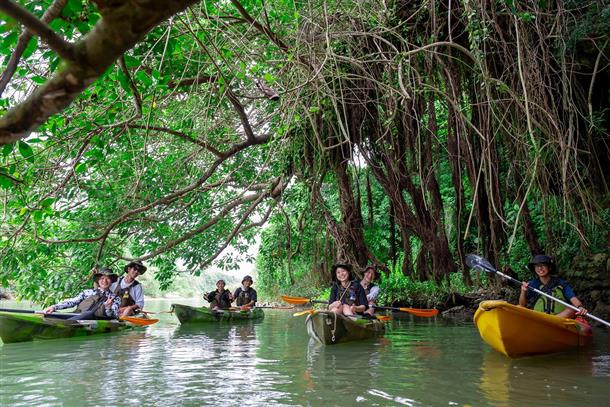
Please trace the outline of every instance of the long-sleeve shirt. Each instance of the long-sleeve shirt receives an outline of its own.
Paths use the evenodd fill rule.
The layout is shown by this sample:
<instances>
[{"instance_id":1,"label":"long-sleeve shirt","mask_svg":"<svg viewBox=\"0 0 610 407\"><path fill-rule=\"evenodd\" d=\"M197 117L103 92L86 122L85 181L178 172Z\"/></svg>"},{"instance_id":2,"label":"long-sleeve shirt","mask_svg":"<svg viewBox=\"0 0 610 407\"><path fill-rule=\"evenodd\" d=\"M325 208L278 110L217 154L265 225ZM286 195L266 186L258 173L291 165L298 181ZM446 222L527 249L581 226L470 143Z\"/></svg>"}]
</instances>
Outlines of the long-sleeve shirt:
<instances>
[{"instance_id":1,"label":"long-sleeve shirt","mask_svg":"<svg viewBox=\"0 0 610 407\"><path fill-rule=\"evenodd\" d=\"M56 310L59 310L74 307L78 305L83 301L88 298L94 295L101 293L102 291L98 289L86 289L75 297L64 301L57 304L53 306ZM118 296L114 296L114 298L110 308L106 308L103 304L99 306L104 307L104 312L107 317L114 318L118 317L118 312L121 300ZM103 294L110 295L114 295L111 291L107 291Z\"/></svg>"}]
</instances>

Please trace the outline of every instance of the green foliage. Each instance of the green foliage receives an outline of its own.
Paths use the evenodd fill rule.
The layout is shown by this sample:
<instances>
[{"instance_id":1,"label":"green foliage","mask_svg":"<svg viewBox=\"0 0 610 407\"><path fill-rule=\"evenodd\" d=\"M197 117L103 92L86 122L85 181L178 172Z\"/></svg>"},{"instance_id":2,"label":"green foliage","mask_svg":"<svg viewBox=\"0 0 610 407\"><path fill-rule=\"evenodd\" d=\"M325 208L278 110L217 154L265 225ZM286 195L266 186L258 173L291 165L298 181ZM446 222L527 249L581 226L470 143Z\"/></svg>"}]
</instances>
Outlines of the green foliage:
<instances>
[{"instance_id":1,"label":"green foliage","mask_svg":"<svg viewBox=\"0 0 610 407\"><path fill-rule=\"evenodd\" d=\"M585 144L592 137L605 146L605 109L563 111L571 101L561 99L560 115L555 115L545 98L555 96L556 72L592 72L592 63L600 55L599 79L607 74L607 59L600 46L608 39L610 7L604 2L567 1L561 10L550 2L499 1L490 3L456 2L454 10L462 17L451 38L439 38L448 30L444 4L410 10L410 5L375 2L243 2L244 7L269 30L260 34L229 4L203 3L156 27L124 56L126 70L113 65L62 113L49 118L31 137L2 147L0 158L0 276L2 287L12 287L21 297L49 304L87 287L93 267L122 264L125 258L143 257L151 268L146 281L155 296L166 290L192 294L211 284L205 269L211 264L223 270L235 269L252 255L248 248L257 241L258 223L267 219L256 261L260 296L276 299L278 294L327 295L330 276L325 275L338 250L328 231L329 222L312 196L312 185L319 182L323 205L340 227L343 216L332 167L348 159L348 172L364 221L363 237L371 253L392 271L381 280L384 302L406 301L436 304L444 294L467 291L457 273L438 283L416 281L400 272L401 234L397 233L398 260L390 258L390 200L363 156L375 158L387 138L392 150L405 151L393 164L401 167L400 194L423 227L406 227L413 257L426 247L425 234L447 235L453 256L460 241L467 251L490 251L487 219L477 219L477 196L497 194L500 208L483 208L506 235L501 263L510 265L524 280L530 253L519 223L523 214L515 192L534 179L527 201L535 231L544 250L556 256L562 269L569 267L573 255L606 251L610 212L604 198L588 190L591 168L585 160L596 151ZM2 113L18 103L66 64L36 36L27 45L13 80L0 101ZM101 18L94 1L69 0L60 17L48 24L61 37L73 42L89 32ZM543 50L530 60L529 74L547 70L553 73L531 92L527 111L534 118L533 131L524 125L523 89L536 81L515 79L517 70L504 69L517 58L512 30L503 30L504 18L514 19L521 32L522 53ZM23 29L18 22L6 18L0 22L0 52L6 65ZM561 129L563 117L585 117L592 123L569 123L571 128L591 129L590 133L569 134L581 144L567 146L543 125L549 121ZM464 210L459 214L448 144L453 136L462 140L459 163ZM252 146L226 158L223 153L247 140L241 114L247 115L256 135L271 134L271 143ZM275 185L278 178L289 184L280 196L266 197L256 208L248 198ZM39 18L53 1L21 1L22 5ZM572 95L586 95L587 88L572 77L560 85ZM436 182L443 206L433 222L429 208L437 204L428 183ZM362 120L349 114L361 110L378 115L381 129L369 128L368 116ZM456 48L431 46L459 38L468 43L468 57ZM281 100L271 102L260 93L260 82L281 92ZM403 184L407 179L422 196L421 208ZM583 184L564 182L559 166L574 162L565 173ZM176 269L178 258L195 277L186 277ZM524 185L514 185L516 171L525 178ZM384 132L384 140L371 137L378 130ZM565 159L563 149L579 152ZM239 110L229 93L244 105ZM510 40L500 44L498 32ZM420 107L432 103L434 113ZM367 178L373 203L368 203ZM497 174L497 190L490 188ZM219 254L229 246L232 254Z\"/></svg>"},{"instance_id":2,"label":"green foliage","mask_svg":"<svg viewBox=\"0 0 610 407\"><path fill-rule=\"evenodd\" d=\"M409 276L405 276L400 269L400 267L393 267L387 275L383 274L379 282L380 292L380 296L379 303L389 305L397 303L418 306L432 307L441 305L448 295L455 293L466 293L471 291L471 288L464 285L461 273L454 273L450 275L448 279L439 284L432 281L418 281Z\"/></svg>"}]
</instances>

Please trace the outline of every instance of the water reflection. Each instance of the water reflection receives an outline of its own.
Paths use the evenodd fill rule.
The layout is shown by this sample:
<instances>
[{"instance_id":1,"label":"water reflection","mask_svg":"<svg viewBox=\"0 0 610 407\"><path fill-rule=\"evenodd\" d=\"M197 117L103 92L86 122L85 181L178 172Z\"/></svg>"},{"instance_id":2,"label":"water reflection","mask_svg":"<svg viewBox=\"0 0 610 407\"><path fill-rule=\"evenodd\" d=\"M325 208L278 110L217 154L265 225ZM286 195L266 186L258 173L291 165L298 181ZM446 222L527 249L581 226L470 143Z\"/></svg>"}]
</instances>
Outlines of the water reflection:
<instances>
[{"instance_id":1,"label":"water reflection","mask_svg":"<svg viewBox=\"0 0 610 407\"><path fill-rule=\"evenodd\" d=\"M592 383L583 382L579 383L575 382L574 377L594 377L594 359L591 354L592 349L581 351L567 352L558 354L512 359L492 350L485 351L481 371L480 389L490 405L501 407L517 405L528 398L534 404L548 406L581 404L582 397L586 396L593 401L593 405L607 405L607 394L596 394Z\"/></svg>"},{"instance_id":2,"label":"water reflection","mask_svg":"<svg viewBox=\"0 0 610 407\"><path fill-rule=\"evenodd\" d=\"M260 323L180 325L172 314L160 314L161 322L148 328L92 337L0 345L0 406L59 406L106 405L189 406L235 404L246 406L352 406L445 406L449 405L494 406L570 406L574 405L605 406L610 385L610 342L603 332L596 338L595 346L582 352L510 360L490 349L480 338L471 323L458 323L437 318L427 319L407 318L394 320L388 327L385 337L326 347L311 343L306 331L304 318L293 317L290 312L270 311ZM161 303L157 310L168 310L168 303Z\"/></svg>"}]
</instances>

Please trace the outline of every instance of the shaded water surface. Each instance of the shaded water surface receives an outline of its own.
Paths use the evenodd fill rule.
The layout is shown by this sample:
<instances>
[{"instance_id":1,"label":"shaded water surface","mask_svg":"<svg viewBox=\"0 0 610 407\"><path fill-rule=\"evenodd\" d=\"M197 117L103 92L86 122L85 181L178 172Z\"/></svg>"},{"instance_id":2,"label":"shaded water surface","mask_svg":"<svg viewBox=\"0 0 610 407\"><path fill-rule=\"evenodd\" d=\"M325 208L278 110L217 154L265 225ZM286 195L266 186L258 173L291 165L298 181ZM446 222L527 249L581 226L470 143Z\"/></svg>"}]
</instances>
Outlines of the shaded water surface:
<instances>
[{"instance_id":1,"label":"shaded water surface","mask_svg":"<svg viewBox=\"0 0 610 407\"><path fill-rule=\"evenodd\" d=\"M481 341L471 321L414 318L396 319L389 324L385 337L364 342L324 347L309 342L303 317L293 317L290 311L269 310L261 323L243 322L238 324L181 326L172 314L162 314L160 323L147 328L88 338L78 338L0 345L0 405L5 406L140 406L192 406L209 405L262 406L266 405L339 406L448 406L608 406L610 394L610 331L597 330L593 346L585 350L547 356L511 360L493 351ZM148 301L148 310L169 310L168 301ZM11 307L3 300L0 307Z\"/></svg>"}]
</instances>

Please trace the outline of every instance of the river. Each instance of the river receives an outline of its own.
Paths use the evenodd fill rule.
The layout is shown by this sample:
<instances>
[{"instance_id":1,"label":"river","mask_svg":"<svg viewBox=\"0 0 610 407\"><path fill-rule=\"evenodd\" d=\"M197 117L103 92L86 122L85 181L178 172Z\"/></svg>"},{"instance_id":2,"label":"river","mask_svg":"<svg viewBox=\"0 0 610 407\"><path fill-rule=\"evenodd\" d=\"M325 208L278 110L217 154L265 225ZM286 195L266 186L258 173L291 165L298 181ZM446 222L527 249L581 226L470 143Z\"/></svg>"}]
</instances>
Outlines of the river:
<instances>
[{"instance_id":1,"label":"river","mask_svg":"<svg viewBox=\"0 0 610 407\"><path fill-rule=\"evenodd\" d=\"M0 345L0 402L2 406L227 406L454 406L608 406L610 393L610 333L603 329L596 330L593 345L585 349L554 355L509 359L494 351L483 343L471 321L440 318L396 318L389 323L385 337L357 343L349 343L326 347L311 343L305 329L305 317L294 317L290 311L266 310L265 320L257 323L248 322L231 325L181 326L172 314L159 314L160 322L147 328L85 338L74 338ZM153 300L146 303L150 311L169 310L171 301ZM0 301L0 307L15 307L14 303Z\"/></svg>"}]
</instances>

